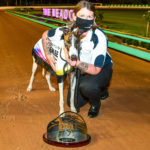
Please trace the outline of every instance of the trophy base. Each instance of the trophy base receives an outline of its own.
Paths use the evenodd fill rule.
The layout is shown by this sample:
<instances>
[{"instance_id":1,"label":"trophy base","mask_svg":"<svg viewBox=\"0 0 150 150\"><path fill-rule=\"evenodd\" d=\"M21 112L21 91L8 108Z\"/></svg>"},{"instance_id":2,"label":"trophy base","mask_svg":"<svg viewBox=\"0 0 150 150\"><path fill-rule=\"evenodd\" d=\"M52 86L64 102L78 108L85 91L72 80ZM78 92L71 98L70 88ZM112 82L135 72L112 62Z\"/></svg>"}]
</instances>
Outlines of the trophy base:
<instances>
[{"instance_id":1,"label":"trophy base","mask_svg":"<svg viewBox=\"0 0 150 150\"><path fill-rule=\"evenodd\" d=\"M91 139L91 138L88 134L86 135L87 137L84 141L80 141L76 142L74 138L64 138L66 137L62 138L59 138L59 140L55 139L52 139L47 137L47 133L43 134L43 140L48 144L60 147L79 147L84 146L90 143Z\"/></svg>"}]
</instances>

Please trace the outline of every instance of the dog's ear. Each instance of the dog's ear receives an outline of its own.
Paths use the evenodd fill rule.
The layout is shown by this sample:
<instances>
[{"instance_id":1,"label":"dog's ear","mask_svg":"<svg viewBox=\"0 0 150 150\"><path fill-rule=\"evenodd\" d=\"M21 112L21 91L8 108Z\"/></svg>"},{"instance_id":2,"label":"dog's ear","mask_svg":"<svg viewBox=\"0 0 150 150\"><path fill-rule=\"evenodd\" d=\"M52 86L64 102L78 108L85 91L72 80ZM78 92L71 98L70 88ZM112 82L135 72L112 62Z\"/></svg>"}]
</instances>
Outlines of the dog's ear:
<instances>
[{"instance_id":1,"label":"dog's ear","mask_svg":"<svg viewBox=\"0 0 150 150\"><path fill-rule=\"evenodd\" d=\"M85 32L81 29L78 29L77 34L76 33L77 37L79 37Z\"/></svg>"},{"instance_id":2,"label":"dog's ear","mask_svg":"<svg viewBox=\"0 0 150 150\"><path fill-rule=\"evenodd\" d=\"M72 32L77 39L80 39L82 34L84 33L83 30L79 29L76 30Z\"/></svg>"},{"instance_id":3,"label":"dog's ear","mask_svg":"<svg viewBox=\"0 0 150 150\"><path fill-rule=\"evenodd\" d=\"M63 31L64 35L66 35L70 32L72 31L68 28L66 27L61 27L60 30Z\"/></svg>"}]
</instances>

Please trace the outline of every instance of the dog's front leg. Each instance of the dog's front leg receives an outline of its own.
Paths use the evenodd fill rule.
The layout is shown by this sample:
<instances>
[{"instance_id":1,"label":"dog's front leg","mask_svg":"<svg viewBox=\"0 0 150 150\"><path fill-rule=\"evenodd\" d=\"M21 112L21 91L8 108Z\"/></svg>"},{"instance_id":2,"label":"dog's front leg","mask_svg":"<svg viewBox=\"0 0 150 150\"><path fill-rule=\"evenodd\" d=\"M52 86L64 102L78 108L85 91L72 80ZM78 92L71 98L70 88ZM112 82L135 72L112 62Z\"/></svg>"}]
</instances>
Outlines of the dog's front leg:
<instances>
[{"instance_id":1,"label":"dog's front leg","mask_svg":"<svg viewBox=\"0 0 150 150\"><path fill-rule=\"evenodd\" d=\"M56 91L56 89L51 85L51 81L50 80L51 75L48 71L46 74L46 78L50 91Z\"/></svg>"},{"instance_id":2,"label":"dog's front leg","mask_svg":"<svg viewBox=\"0 0 150 150\"><path fill-rule=\"evenodd\" d=\"M73 112L77 112L77 111L74 105L74 97L75 91L76 81L75 72L72 72L71 75L70 84L71 94L70 99L70 103L71 111Z\"/></svg>"},{"instance_id":3,"label":"dog's front leg","mask_svg":"<svg viewBox=\"0 0 150 150\"><path fill-rule=\"evenodd\" d=\"M59 114L63 113L64 111L64 104L63 91L63 86L64 82L60 82L62 83L59 83L59 94L60 98L59 102L60 110Z\"/></svg>"}]
</instances>

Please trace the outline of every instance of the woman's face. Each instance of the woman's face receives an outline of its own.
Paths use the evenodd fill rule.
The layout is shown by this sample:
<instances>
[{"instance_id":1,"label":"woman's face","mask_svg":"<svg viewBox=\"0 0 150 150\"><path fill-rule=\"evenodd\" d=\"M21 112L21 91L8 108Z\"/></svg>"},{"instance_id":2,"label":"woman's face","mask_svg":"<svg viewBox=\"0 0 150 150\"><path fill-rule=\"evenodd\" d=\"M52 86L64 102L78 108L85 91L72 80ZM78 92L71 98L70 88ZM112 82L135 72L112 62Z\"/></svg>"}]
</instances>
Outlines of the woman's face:
<instances>
[{"instance_id":1,"label":"woman's face","mask_svg":"<svg viewBox=\"0 0 150 150\"><path fill-rule=\"evenodd\" d=\"M77 13L76 16L74 13L73 17L73 21L74 19L76 22L76 17L77 17L87 20L91 20L95 19L93 11L88 10L86 7L85 8L81 8Z\"/></svg>"}]
</instances>

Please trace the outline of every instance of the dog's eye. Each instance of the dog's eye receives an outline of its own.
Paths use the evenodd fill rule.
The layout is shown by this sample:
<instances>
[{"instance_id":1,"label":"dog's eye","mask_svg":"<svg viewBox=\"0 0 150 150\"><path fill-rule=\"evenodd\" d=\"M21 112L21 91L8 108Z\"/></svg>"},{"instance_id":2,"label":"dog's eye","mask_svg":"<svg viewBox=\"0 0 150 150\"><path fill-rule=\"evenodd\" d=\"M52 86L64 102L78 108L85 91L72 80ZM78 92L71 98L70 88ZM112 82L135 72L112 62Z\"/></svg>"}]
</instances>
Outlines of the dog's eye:
<instances>
[{"instance_id":1,"label":"dog's eye","mask_svg":"<svg viewBox=\"0 0 150 150\"><path fill-rule=\"evenodd\" d=\"M69 31L68 29L65 29L64 32L65 35L67 35Z\"/></svg>"}]
</instances>

